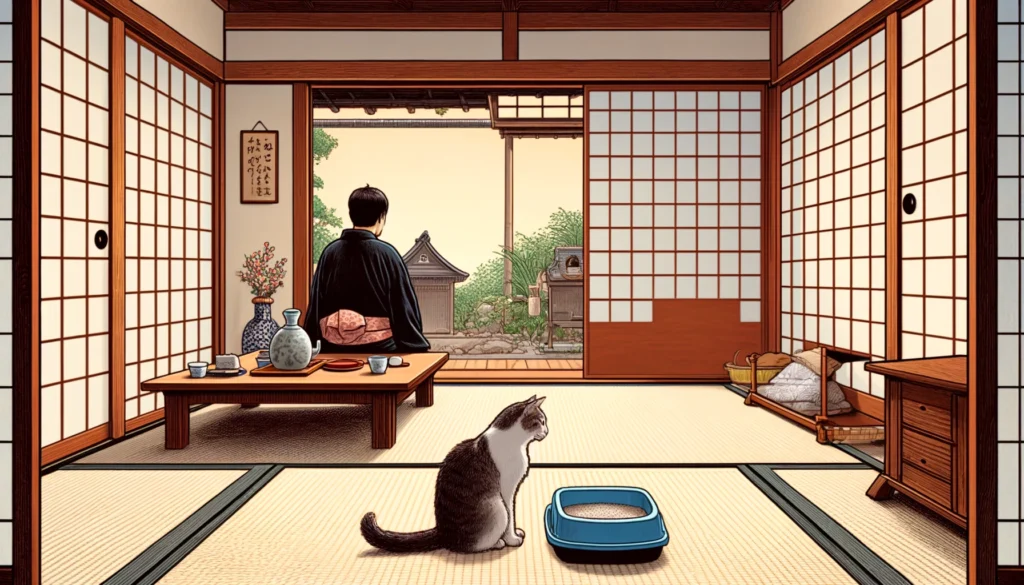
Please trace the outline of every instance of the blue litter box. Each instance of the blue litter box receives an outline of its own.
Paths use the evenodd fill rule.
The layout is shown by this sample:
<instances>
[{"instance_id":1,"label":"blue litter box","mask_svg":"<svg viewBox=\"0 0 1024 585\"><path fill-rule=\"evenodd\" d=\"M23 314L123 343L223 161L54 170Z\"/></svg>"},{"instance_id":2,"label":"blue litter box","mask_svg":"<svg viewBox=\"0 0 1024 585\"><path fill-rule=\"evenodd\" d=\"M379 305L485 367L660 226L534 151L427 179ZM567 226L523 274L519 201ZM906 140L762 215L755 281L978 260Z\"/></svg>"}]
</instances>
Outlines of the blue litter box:
<instances>
[{"instance_id":1,"label":"blue litter box","mask_svg":"<svg viewBox=\"0 0 1024 585\"><path fill-rule=\"evenodd\" d=\"M662 516L653 498L645 489L629 487L568 487L555 490L551 504L545 509L545 530L547 539L559 559L568 563L597 564L631 564L651 562L659 558L669 538ZM641 517L621 519L587 518L568 515L564 509L578 504L612 504L632 506L643 509L647 514Z\"/></svg>"}]
</instances>

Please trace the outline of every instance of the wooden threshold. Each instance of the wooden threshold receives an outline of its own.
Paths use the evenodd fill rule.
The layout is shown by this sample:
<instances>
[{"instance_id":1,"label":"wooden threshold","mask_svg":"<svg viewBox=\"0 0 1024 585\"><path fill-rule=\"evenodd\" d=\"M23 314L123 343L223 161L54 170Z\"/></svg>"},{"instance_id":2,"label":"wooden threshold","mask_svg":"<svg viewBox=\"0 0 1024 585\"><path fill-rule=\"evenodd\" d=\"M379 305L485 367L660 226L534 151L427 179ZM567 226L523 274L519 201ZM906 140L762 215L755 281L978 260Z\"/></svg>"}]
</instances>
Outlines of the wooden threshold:
<instances>
[{"instance_id":1,"label":"wooden threshold","mask_svg":"<svg viewBox=\"0 0 1024 585\"><path fill-rule=\"evenodd\" d=\"M102 425L92 428L42 448L42 465L46 465L97 444L109 438L109 431L107 423Z\"/></svg>"}]
</instances>

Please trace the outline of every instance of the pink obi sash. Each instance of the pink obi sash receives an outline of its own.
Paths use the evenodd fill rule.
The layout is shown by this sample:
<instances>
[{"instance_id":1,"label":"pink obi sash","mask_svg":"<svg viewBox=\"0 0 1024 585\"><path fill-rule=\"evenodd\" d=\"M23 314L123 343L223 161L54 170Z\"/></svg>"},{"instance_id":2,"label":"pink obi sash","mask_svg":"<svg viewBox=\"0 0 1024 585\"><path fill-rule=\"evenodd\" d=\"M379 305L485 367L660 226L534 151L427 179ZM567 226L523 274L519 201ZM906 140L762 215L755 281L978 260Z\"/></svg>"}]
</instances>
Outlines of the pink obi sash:
<instances>
[{"instance_id":1,"label":"pink obi sash","mask_svg":"<svg viewBox=\"0 0 1024 585\"><path fill-rule=\"evenodd\" d=\"M322 335L329 342L336 345L360 345L382 341L392 337L389 319L381 317L366 317L353 311L343 309L321 319L320 324Z\"/></svg>"}]
</instances>

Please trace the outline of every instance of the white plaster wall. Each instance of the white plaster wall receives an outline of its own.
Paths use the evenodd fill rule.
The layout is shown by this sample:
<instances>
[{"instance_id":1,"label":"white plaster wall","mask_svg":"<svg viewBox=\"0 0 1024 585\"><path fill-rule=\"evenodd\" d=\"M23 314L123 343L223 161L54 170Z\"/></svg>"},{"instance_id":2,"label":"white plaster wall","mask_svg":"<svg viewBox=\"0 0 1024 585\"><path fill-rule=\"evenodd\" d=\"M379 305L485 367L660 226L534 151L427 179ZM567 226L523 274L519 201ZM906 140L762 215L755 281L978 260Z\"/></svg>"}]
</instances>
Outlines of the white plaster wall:
<instances>
[{"instance_id":1,"label":"white plaster wall","mask_svg":"<svg viewBox=\"0 0 1024 585\"><path fill-rule=\"evenodd\" d=\"M241 353L241 336L244 326L253 316L252 296L249 289L236 275L243 265L245 255L260 249L266 241L276 247L275 258L288 258L287 271L283 286L274 296L273 313L279 324L283 324L282 310L290 308L292 301L293 248L292 243L292 158L293 154L292 107L292 85L228 84L226 88L226 191L225 196L226 230L225 245L226 297L225 306L226 351L234 353ZM277 204L241 204L239 195L241 154L238 146L239 132L251 130L259 120L269 129L278 131L279 200Z\"/></svg>"},{"instance_id":2,"label":"white plaster wall","mask_svg":"<svg viewBox=\"0 0 1024 585\"><path fill-rule=\"evenodd\" d=\"M213 0L132 0L138 5L145 9L191 41L219 60L224 60L224 12Z\"/></svg>"},{"instance_id":3,"label":"white plaster wall","mask_svg":"<svg viewBox=\"0 0 1024 585\"><path fill-rule=\"evenodd\" d=\"M342 30L270 30L266 31L226 31L227 61L320 61L329 60L352 61L397 60L502 60L502 31L402 31L390 30L368 31Z\"/></svg>"},{"instance_id":4,"label":"white plaster wall","mask_svg":"<svg viewBox=\"0 0 1024 585\"><path fill-rule=\"evenodd\" d=\"M770 31L683 30L605 31L592 30L588 31L520 31L519 36L519 59L525 60L768 60L770 56Z\"/></svg>"},{"instance_id":5,"label":"white plaster wall","mask_svg":"<svg viewBox=\"0 0 1024 585\"><path fill-rule=\"evenodd\" d=\"M795 0L782 12L782 39L783 61L812 42L868 3L869 0Z\"/></svg>"}]
</instances>

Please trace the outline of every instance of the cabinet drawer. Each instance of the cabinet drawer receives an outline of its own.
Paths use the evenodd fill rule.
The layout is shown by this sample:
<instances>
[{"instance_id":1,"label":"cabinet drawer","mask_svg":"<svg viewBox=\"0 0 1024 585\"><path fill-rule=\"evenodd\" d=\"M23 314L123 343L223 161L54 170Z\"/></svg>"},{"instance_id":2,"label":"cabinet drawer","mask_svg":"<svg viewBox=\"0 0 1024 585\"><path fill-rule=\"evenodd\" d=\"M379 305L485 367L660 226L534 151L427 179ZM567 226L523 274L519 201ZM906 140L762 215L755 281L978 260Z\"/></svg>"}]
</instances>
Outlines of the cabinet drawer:
<instances>
[{"instance_id":1,"label":"cabinet drawer","mask_svg":"<svg viewBox=\"0 0 1024 585\"><path fill-rule=\"evenodd\" d=\"M921 434L909 429L903 429L903 461L911 463L915 466L927 471L947 481L951 481L951 465L952 445Z\"/></svg>"},{"instance_id":2,"label":"cabinet drawer","mask_svg":"<svg viewBox=\"0 0 1024 585\"><path fill-rule=\"evenodd\" d=\"M906 426L925 431L948 440L952 440L952 423L950 410L930 404L917 401L905 396L902 401L903 422Z\"/></svg>"},{"instance_id":3,"label":"cabinet drawer","mask_svg":"<svg viewBox=\"0 0 1024 585\"><path fill-rule=\"evenodd\" d=\"M904 462L901 469L903 483L909 487L918 491L922 494L940 504L946 508L950 508L952 500L952 490L950 482L943 481L929 474L906 462Z\"/></svg>"}]
</instances>

